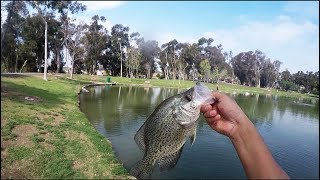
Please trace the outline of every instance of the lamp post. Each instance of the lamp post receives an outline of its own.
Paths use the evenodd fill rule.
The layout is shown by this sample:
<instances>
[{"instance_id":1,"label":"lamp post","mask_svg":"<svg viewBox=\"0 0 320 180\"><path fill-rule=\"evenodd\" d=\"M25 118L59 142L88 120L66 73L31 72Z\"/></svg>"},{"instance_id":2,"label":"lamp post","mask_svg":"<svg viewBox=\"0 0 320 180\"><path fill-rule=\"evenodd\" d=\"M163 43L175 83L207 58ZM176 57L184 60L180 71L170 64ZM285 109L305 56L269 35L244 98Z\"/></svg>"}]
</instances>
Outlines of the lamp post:
<instances>
[{"instance_id":1,"label":"lamp post","mask_svg":"<svg viewBox=\"0 0 320 180\"><path fill-rule=\"evenodd\" d=\"M120 75L122 78L122 55L121 42L121 38L118 38L119 42L120 50L120 60L121 64L120 71Z\"/></svg>"},{"instance_id":2,"label":"lamp post","mask_svg":"<svg viewBox=\"0 0 320 180\"><path fill-rule=\"evenodd\" d=\"M47 23L45 20L45 55L44 60L45 62L44 67L44 80L48 81L47 80Z\"/></svg>"},{"instance_id":3,"label":"lamp post","mask_svg":"<svg viewBox=\"0 0 320 180\"><path fill-rule=\"evenodd\" d=\"M37 3L39 2L35 2L36 6L37 9L42 21L45 25L45 42L44 55L45 53L44 58L44 75L43 79L47 81L47 22L42 14L40 9ZM41 69L41 66L40 67Z\"/></svg>"}]
</instances>

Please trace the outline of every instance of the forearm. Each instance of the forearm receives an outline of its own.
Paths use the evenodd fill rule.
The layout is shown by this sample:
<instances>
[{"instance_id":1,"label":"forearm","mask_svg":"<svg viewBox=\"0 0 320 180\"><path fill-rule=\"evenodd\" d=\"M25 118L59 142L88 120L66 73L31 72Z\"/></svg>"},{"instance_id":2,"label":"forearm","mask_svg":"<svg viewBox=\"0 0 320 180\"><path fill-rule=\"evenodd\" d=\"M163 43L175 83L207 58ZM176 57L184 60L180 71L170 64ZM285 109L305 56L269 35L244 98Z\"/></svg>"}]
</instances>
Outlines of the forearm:
<instances>
[{"instance_id":1,"label":"forearm","mask_svg":"<svg viewBox=\"0 0 320 180\"><path fill-rule=\"evenodd\" d=\"M261 178L265 179L269 179L273 178L278 179L288 179L289 177L275 161L263 140L251 121L247 118L246 120L238 124L233 134L230 138L232 142L243 165L245 171L248 178L253 179Z\"/></svg>"}]
</instances>

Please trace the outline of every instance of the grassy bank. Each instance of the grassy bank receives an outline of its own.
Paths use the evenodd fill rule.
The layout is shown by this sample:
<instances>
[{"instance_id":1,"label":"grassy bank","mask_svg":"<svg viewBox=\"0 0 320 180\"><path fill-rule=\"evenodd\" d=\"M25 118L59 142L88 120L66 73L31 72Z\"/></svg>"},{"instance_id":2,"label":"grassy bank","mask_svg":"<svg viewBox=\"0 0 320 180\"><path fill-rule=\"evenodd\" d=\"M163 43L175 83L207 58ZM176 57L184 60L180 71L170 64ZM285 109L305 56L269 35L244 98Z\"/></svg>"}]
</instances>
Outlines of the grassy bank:
<instances>
[{"instance_id":1,"label":"grassy bank","mask_svg":"<svg viewBox=\"0 0 320 180\"><path fill-rule=\"evenodd\" d=\"M235 84L223 83L216 84L208 83L204 83L211 89L216 90L218 86L219 91L226 93L229 93L244 94L247 92L250 94L267 94L283 96L289 97L302 98L313 99L317 99L319 98L315 95L310 94L303 94L296 92L287 92L275 89L260 88L244 86ZM123 84L135 84L142 85L146 82L144 81L149 81L152 86L164 87L185 88L189 88L193 86L194 86L195 82L187 80L184 81L180 80L175 80L153 79L131 79L123 77L111 77L111 81ZM105 82L107 77L103 77L100 76L95 79L101 82ZM86 79L89 78L85 75L77 75L78 78L82 79Z\"/></svg>"},{"instance_id":2,"label":"grassy bank","mask_svg":"<svg viewBox=\"0 0 320 180\"><path fill-rule=\"evenodd\" d=\"M1 178L12 178L16 179L27 178L33 179L36 178L73 178L124 179L131 178L122 165L116 158L112 150L111 143L94 129L83 113L78 109L78 99L77 94L83 84L88 84L88 80L79 78L76 80L71 80L61 77L49 76L49 81L44 81L41 76L17 76L9 77L1 76Z\"/></svg>"}]
</instances>

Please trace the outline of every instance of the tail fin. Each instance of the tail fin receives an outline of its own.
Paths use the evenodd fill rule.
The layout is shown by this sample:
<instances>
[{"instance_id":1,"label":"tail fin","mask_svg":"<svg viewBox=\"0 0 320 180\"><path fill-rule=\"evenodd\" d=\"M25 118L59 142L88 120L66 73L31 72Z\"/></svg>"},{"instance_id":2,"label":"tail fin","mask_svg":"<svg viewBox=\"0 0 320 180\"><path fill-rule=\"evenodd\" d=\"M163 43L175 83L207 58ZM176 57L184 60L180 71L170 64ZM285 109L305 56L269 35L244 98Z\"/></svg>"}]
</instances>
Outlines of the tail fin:
<instances>
[{"instance_id":1,"label":"tail fin","mask_svg":"<svg viewBox=\"0 0 320 180\"><path fill-rule=\"evenodd\" d=\"M149 179L151 174L152 174L153 168L154 167L150 164L145 162L144 159L142 159L133 166L130 171L130 174L134 176L138 179Z\"/></svg>"}]
</instances>

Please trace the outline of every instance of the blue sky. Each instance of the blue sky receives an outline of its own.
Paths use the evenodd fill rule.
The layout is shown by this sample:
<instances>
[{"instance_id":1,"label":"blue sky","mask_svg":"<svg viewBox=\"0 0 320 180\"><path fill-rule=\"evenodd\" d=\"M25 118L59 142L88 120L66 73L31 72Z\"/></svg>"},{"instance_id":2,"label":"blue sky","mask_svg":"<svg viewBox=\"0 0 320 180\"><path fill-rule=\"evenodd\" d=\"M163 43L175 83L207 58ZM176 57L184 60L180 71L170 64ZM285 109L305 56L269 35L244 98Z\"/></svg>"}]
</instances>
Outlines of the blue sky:
<instances>
[{"instance_id":1,"label":"blue sky","mask_svg":"<svg viewBox=\"0 0 320 180\"><path fill-rule=\"evenodd\" d=\"M109 29L115 24L119 23L130 27L131 32L138 31L141 35L147 39L154 39L158 41L160 45L171 40L176 39L180 42L195 42L202 37L211 37L215 40L213 44L222 44L224 51L233 51L234 55L244 51L254 50L258 49L264 52L272 60L279 60L284 63L281 66L281 70L287 69L291 72L294 73L300 70L305 71L319 71L319 2L280 1L282 2L270 1L239 2L235 1L228 2L226 1L176 1L172 2L166 1L155 1L151 2L141 1L123 2L119 1L107 2L101 1L93 2L85 1L81 3L87 4L87 11L81 14L75 15L78 19L82 19L86 22L90 22L90 18L95 14L105 16L108 21L104 25Z\"/></svg>"},{"instance_id":2,"label":"blue sky","mask_svg":"<svg viewBox=\"0 0 320 180\"><path fill-rule=\"evenodd\" d=\"M133 1L129 2L121 1L78 1L88 6L85 12L73 15L78 21L82 20L89 24L93 15L105 16L107 20L103 25L110 31L111 27L116 24L122 24L130 27L130 33L138 31L145 39L157 40L160 45L176 38L180 42L187 42L192 43L203 37L214 39L214 45L221 44L224 51L233 51L234 56L243 51L255 50L258 49L264 52L272 60L279 60L283 63L280 70L288 69L292 74L300 70L305 71L312 71L314 72L319 70L319 2L315 1L304 2L300 1L256 1L252 2L226 1L148 1Z\"/></svg>"}]
</instances>

